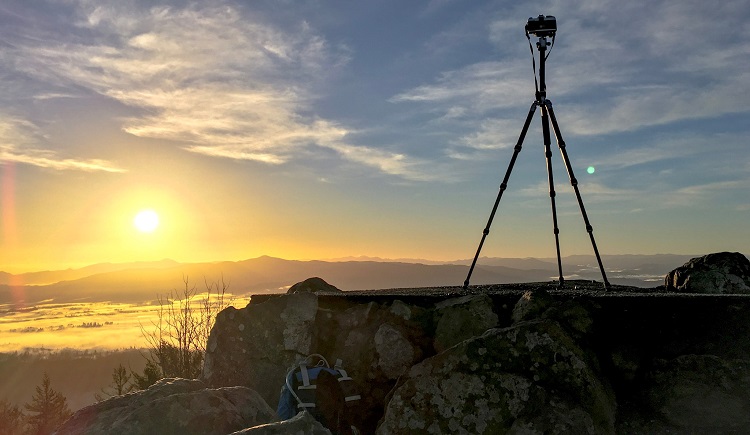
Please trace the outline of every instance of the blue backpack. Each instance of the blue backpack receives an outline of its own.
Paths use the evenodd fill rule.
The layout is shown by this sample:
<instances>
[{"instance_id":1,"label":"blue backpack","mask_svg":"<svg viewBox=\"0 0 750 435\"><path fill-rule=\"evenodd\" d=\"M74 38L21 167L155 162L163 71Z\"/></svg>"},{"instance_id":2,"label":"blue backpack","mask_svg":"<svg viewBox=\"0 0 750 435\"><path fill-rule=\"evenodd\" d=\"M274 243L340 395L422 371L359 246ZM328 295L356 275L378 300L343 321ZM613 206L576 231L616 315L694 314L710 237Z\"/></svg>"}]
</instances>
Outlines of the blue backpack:
<instances>
[{"instance_id":1,"label":"blue backpack","mask_svg":"<svg viewBox=\"0 0 750 435\"><path fill-rule=\"evenodd\" d=\"M352 414L349 410L359 404L361 396L356 393L354 384L352 379L343 368L341 359L337 360L332 369L326 359L318 354L312 354L307 357L287 373L284 384L281 389L279 404L277 410L278 417L282 420L291 418L303 411L308 411L335 435L359 434L359 432L351 421ZM316 358L318 363L312 363Z\"/></svg>"}]
</instances>

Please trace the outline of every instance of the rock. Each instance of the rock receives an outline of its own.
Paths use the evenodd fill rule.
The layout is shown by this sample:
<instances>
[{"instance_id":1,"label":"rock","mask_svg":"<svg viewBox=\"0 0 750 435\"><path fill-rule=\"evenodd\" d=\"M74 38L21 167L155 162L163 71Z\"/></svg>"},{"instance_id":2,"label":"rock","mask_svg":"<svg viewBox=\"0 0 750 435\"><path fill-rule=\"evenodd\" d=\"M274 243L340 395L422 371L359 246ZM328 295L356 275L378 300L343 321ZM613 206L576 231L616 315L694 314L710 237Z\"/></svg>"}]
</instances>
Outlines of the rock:
<instances>
[{"instance_id":1,"label":"rock","mask_svg":"<svg viewBox=\"0 0 750 435\"><path fill-rule=\"evenodd\" d=\"M667 291L691 293L740 294L750 294L750 260L740 253L720 252L692 259L680 267L667 274L665 278L665 286Z\"/></svg>"},{"instance_id":2,"label":"rock","mask_svg":"<svg viewBox=\"0 0 750 435\"><path fill-rule=\"evenodd\" d=\"M255 391L242 387L230 387L214 389L208 389L204 383L197 380L175 379L163 379L145 390L114 397L79 410L62 426L57 430L56 435L109 434L156 434L207 435L212 434L221 435L241 429L273 421L275 413Z\"/></svg>"},{"instance_id":3,"label":"rock","mask_svg":"<svg viewBox=\"0 0 750 435\"><path fill-rule=\"evenodd\" d=\"M641 368L643 358L641 349L635 346L629 345L618 346L611 350L609 361L613 369L613 375L622 381L631 384L637 380L638 373Z\"/></svg>"},{"instance_id":4,"label":"rock","mask_svg":"<svg viewBox=\"0 0 750 435\"><path fill-rule=\"evenodd\" d=\"M278 402L280 387L288 370L307 355L314 353L317 348L315 337L315 321L318 309L318 297L311 293L295 293L274 298L258 304L250 304L243 309L228 308L219 313L209 338L201 379L212 387L242 385L256 390L270 406L275 408Z\"/></svg>"},{"instance_id":5,"label":"rock","mask_svg":"<svg viewBox=\"0 0 750 435\"><path fill-rule=\"evenodd\" d=\"M288 435L292 434L307 435L331 435L331 432L320 424L309 412L305 411L298 414L294 417L285 421L267 424L250 428L235 432L229 435Z\"/></svg>"},{"instance_id":6,"label":"rock","mask_svg":"<svg viewBox=\"0 0 750 435\"><path fill-rule=\"evenodd\" d=\"M559 322L576 341L583 339L594 333L594 313L602 308L590 301L580 300L570 300L552 305L541 317L551 319Z\"/></svg>"},{"instance_id":7,"label":"rock","mask_svg":"<svg viewBox=\"0 0 750 435\"><path fill-rule=\"evenodd\" d=\"M514 307L511 317L513 323L542 318L557 321L569 332L574 339L579 339L592 334L594 322L592 312L600 307L588 301L578 300L572 300L561 302L555 302L547 290L543 289L536 289L524 292Z\"/></svg>"},{"instance_id":8,"label":"rock","mask_svg":"<svg viewBox=\"0 0 750 435\"><path fill-rule=\"evenodd\" d=\"M353 420L364 428L371 428L365 433L371 433L382 416L385 397L392 389L399 377L408 371L411 366L422 360L427 352L432 353L432 338L426 335L432 321L431 310L394 300L391 304L381 304L373 302L365 304L354 304L332 315L331 320L319 333L330 340L329 346L322 347L331 358L341 358L347 371L354 380L356 387L362 398L360 404L352 410Z\"/></svg>"},{"instance_id":9,"label":"rock","mask_svg":"<svg viewBox=\"0 0 750 435\"><path fill-rule=\"evenodd\" d=\"M435 351L440 352L466 339L480 335L489 329L498 326L498 317L493 310L493 303L490 297L486 295L472 295L445 300L437 304L435 316L438 320L434 340Z\"/></svg>"},{"instance_id":10,"label":"rock","mask_svg":"<svg viewBox=\"0 0 750 435\"><path fill-rule=\"evenodd\" d=\"M329 292L341 292L341 290L318 277L312 277L314 278L309 278L301 282L295 284L288 289L287 294L301 293L304 292L308 293Z\"/></svg>"},{"instance_id":11,"label":"rock","mask_svg":"<svg viewBox=\"0 0 750 435\"><path fill-rule=\"evenodd\" d=\"M507 328L491 329L481 336L466 340L414 366L399 382L387 406L384 418L376 433L384 435L398 433L422 434L455 433L480 434L518 433L558 433L601 434L614 433L615 398L609 387L600 380L596 371L597 363L588 360L589 354L581 350L557 322L550 320L534 320L519 323Z\"/></svg>"},{"instance_id":12,"label":"rock","mask_svg":"<svg viewBox=\"0 0 750 435\"><path fill-rule=\"evenodd\" d=\"M644 394L645 402L658 418L665 421L674 428L678 428L677 433L683 433L688 429L694 433L750 433L750 416L747 412L747 407L750 402L750 361L742 360L723 360L713 355L683 355L671 360L658 360L646 377L647 387Z\"/></svg>"},{"instance_id":13,"label":"rock","mask_svg":"<svg viewBox=\"0 0 750 435\"><path fill-rule=\"evenodd\" d=\"M552 297L550 296L549 292L543 289L537 289L535 290L526 291L515 305L512 314L512 318L513 322L517 322L539 318L553 303Z\"/></svg>"},{"instance_id":14,"label":"rock","mask_svg":"<svg viewBox=\"0 0 750 435\"><path fill-rule=\"evenodd\" d=\"M375 349L377 353L377 365L389 379L395 379L407 371L411 366L414 361L415 351L414 347L404 335L394 327L386 323L380 326L374 336Z\"/></svg>"},{"instance_id":15,"label":"rock","mask_svg":"<svg viewBox=\"0 0 750 435\"><path fill-rule=\"evenodd\" d=\"M278 296L239 310L230 307L220 313L210 335L201 379L213 387L240 385L256 390L272 408L277 408L280 388L289 369L310 353L322 354L331 364L340 359L362 397L362 403L353 412L355 421L374 426L382 415L384 399L399 377L414 364L422 360L427 351L432 352L432 338L426 335L431 326L432 314L430 310L396 301L387 304L369 303L355 303L342 299L329 300L329 305L320 308L318 295L303 292Z\"/></svg>"}]
</instances>

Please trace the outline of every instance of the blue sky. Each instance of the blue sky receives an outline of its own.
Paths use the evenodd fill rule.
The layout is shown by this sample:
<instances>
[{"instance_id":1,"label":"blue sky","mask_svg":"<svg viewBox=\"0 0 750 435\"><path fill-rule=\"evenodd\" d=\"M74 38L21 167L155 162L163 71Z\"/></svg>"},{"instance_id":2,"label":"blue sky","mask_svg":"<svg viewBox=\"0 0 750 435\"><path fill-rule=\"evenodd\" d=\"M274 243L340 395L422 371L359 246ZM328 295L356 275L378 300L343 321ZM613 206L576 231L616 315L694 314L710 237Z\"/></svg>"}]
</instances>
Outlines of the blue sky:
<instances>
[{"instance_id":1,"label":"blue sky","mask_svg":"<svg viewBox=\"0 0 750 435\"><path fill-rule=\"evenodd\" d=\"M748 252L749 182L750 6L747 2L483 1L300 1L132 2L71 0L26 2L10 0L0 4L0 209L3 223L0 269L15 270L170 257L182 261L235 260L266 254L289 258L331 258L362 255L395 258L455 259L472 257L535 92L531 54L523 29L529 16L556 15L559 32L547 63L547 86L600 249L603 254ZM555 256L540 123L536 115L482 254L502 257ZM553 160L563 255L592 253L590 244L555 143ZM135 234L129 221L142 207L158 210L163 224L153 235Z\"/></svg>"}]
</instances>

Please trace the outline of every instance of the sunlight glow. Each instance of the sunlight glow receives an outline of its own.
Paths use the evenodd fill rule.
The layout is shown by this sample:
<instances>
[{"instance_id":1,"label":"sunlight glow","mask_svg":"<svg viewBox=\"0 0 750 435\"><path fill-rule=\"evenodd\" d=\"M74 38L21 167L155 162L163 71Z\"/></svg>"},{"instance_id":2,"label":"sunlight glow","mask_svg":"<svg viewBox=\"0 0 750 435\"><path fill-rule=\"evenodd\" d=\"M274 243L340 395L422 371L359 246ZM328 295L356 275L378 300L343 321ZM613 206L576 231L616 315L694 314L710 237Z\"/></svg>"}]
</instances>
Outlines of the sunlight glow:
<instances>
[{"instance_id":1,"label":"sunlight glow","mask_svg":"<svg viewBox=\"0 0 750 435\"><path fill-rule=\"evenodd\" d=\"M150 209L146 209L138 212L134 219L133 223L136 228L141 232L148 233L155 231L159 224L159 216L155 211Z\"/></svg>"}]
</instances>

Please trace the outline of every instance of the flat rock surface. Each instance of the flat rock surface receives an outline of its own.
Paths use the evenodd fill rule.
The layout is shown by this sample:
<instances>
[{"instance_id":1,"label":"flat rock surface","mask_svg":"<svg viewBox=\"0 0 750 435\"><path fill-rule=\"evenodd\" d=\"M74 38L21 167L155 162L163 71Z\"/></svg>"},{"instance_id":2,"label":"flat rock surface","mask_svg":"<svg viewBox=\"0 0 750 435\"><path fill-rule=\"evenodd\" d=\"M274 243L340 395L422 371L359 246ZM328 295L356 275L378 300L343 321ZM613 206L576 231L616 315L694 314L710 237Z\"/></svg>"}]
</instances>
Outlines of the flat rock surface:
<instances>
[{"instance_id":1,"label":"flat rock surface","mask_svg":"<svg viewBox=\"0 0 750 435\"><path fill-rule=\"evenodd\" d=\"M731 298L748 299L750 295L734 294L726 295L666 292L663 286L651 288L617 285L610 285L609 289L605 289L601 282L584 280L571 280L565 282L561 289L557 281L469 286L466 290L461 286L379 289L336 292L321 292L315 293L320 297L326 298L377 299L390 299L394 298L405 299L443 299L471 295L486 294L492 296L504 296L513 297L522 295L525 291L541 289L548 291L555 299L565 299L583 297L597 298L640 297L687 298ZM279 295L273 294L252 295L254 302L260 302Z\"/></svg>"}]
</instances>

